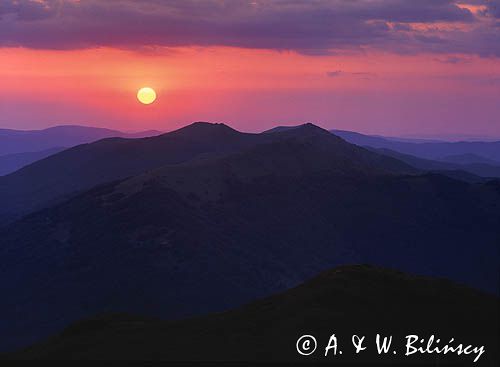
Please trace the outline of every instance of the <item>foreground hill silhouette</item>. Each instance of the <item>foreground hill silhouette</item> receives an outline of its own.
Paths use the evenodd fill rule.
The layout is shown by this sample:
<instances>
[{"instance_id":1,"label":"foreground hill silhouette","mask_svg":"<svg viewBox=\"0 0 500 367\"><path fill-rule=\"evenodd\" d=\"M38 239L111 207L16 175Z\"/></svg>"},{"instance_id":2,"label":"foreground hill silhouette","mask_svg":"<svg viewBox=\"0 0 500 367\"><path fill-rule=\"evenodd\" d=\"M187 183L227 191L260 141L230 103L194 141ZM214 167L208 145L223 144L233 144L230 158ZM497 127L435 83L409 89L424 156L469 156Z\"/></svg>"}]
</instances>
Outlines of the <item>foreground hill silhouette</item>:
<instances>
[{"instance_id":1,"label":"foreground hill silhouette","mask_svg":"<svg viewBox=\"0 0 500 367\"><path fill-rule=\"evenodd\" d=\"M496 182L471 184L435 174L420 174L402 162L352 145L322 129L309 124L291 131L260 135L242 134L222 125L196 124L175 134L163 136L166 147L173 141L197 151L230 141L232 146L214 148L218 154L200 155L182 163L167 165L124 179L98 186L61 203L32 214L0 230L1 248L0 288L9 296L0 299L0 311L4 319L0 335L0 345L5 349L26 345L59 330L72 321L103 312L129 312L169 318L176 318L222 310L289 288L331 266L349 263L373 263L428 275L443 276L490 291L498 290L498 252L500 220L500 185ZM162 140L155 139L138 142L161 148ZM240 149L229 153L231 147Z\"/></svg>"},{"instance_id":2,"label":"foreground hill silhouette","mask_svg":"<svg viewBox=\"0 0 500 367\"><path fill-rule=\"evenodd\" d=\"M444 344L454 337L457 343L485 347L485 351L476 365L496 365L498 361L498 299L448 281L413 276L391 270L366 266L346 266L327 271L299 286L285 292L247 305L232 311L179 321L162 321L150 318L125 315L106 315L75 323L56 336L42 343L8 356L17 359L92 359L202 361L306 362L313 361L329 363L347 362L410 365L414 363L433 365L438 362L473 365L474 355L414 355L405 357L405 335L415 334L427 340L432 334ZM296 340L303 334L312 334L318 340L318 350L310 357L299 356L296 350ZM375 335L394 336L390 355L377 355L375 347ZM343 355L324 357L324 350L332 333L337 337ZM356 356L351 341L352 334L365 335L366 350Z\"/></svg>"},{"instance_id":3,"label":"foreground hill silhouette","mask_svg":"<svg viewBox=\"0 0 500 367\"><path fill-rule=\"evenodd\" d=\"M251 134L239 132L223 124L214 124L198 122L173 132L154 137L139 139L109 138L94 143L80 145L34 163L16 172L0 178L0 225L36 210L52 205L70 196L99 184L129 177L164 165L184 162L201 155L222 155L236 152L254 145L280 139L282 134ZM331 141L337 141L338 148L350 146L349 151L359 151L368 156L364 149L351 146L337 138L332 137ZM385 162L398 162L390 158L379 158L382 166ZM379 155L372 154L370 160ZM406 166L400 162L399 167ZM300 134L300 129L295 133Z\"/></svg>"}]
</instances>

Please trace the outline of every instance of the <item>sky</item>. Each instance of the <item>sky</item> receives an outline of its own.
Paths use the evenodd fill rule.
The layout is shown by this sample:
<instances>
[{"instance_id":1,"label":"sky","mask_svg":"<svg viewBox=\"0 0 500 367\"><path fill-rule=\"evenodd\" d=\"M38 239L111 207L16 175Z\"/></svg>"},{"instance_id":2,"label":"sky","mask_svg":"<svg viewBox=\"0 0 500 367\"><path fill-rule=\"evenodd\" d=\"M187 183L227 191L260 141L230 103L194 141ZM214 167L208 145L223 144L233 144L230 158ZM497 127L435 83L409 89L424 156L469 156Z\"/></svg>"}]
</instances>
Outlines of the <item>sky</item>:
<instances>
[{"instance_id":1,"label":"sky","mask_svg":"<svg viewBox=\"0 0 500 367\"><path fill-rule=\"evenodd\" d=\"M392 136L449 137L454 136L500 138L500 0L312 0L306 1L254 0L0 0L0 128L35 129L64 124L98 126L129 131L153 129L168 131L195 121L223 122L242 131L260 131L279 125L291 125L309 122L325 127ZM145 86L154 87L159 98L151 105L141 105L136 98L137 90Z\"/></svg>"}]
</instances>

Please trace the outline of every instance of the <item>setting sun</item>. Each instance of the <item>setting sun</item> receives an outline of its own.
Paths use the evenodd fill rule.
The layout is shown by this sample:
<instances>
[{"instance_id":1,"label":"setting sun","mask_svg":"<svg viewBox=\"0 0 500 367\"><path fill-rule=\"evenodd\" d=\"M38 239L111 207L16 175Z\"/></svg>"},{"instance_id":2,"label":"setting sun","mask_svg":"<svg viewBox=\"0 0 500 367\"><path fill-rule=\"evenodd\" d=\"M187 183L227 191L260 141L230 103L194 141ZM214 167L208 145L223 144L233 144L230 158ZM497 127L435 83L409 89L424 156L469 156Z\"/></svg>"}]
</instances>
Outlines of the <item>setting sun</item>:
<instances>
[{"instance_id":1,"label":"setting sun","mask_svg":"<svg viewBox=\"0 0 500 367\"><path fill-rule=\"evenodd\" d=\"M138 92L137 95L138 100L142 103L148 105L152 103L156 100L156 93L153 89L148 87L143 87L145 88L141 88Z\"/></svg>"}]
</instances>

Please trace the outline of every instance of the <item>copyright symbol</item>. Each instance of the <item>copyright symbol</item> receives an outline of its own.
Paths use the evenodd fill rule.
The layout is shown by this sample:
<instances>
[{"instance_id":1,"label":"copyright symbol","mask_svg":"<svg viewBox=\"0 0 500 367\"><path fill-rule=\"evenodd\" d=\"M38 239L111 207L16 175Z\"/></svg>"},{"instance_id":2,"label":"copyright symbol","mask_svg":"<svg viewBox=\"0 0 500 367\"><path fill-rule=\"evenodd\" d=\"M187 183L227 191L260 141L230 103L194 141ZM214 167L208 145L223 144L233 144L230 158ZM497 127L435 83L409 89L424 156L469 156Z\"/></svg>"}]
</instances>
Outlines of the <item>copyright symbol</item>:
<instances>
[{"instance_id":1,"label":"copyright symbol","mask_svg":"<svg viewBox=\"0 0 500 367\"><path fill-rule=\"evenodd\" d=\"M314 353L317 347L317 342L315 338L311 335L303 335L297 340L296 347L298 353L306 356L310 355Z\"/></svg>"}]
</instances>

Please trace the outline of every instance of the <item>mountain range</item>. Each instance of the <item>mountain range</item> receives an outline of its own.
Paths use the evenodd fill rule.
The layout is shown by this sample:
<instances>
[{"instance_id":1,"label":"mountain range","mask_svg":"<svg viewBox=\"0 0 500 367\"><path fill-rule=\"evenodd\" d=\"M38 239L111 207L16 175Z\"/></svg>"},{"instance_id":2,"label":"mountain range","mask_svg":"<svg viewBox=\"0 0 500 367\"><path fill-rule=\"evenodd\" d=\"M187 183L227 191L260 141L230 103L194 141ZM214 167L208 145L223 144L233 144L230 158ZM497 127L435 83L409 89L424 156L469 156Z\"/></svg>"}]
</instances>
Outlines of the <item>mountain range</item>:
<instances>
[{"instance_id":1,"label":"mountain range","mask_svg":"<svg viewBox=\"0 0 500 367\"><path fill-rule=\"evenodd\" d=\"M275 134L257 134L241 133L222 124L213 125L199 122L173 132L153 137L138 139L114 138L103 139L93 143L80 145L51 156L21 169L9 175L0 177L0 200L3 204L0 210L0 224L55 203L71 195L99 184L125 178L163 165L180 163L202 155L223 155L274 140ZM384 158L377 154L370 155L388 161L399 162L391 158ZM406 166L408 172L414 170Z\"/></svg>"},{"instance_id":2,"label":"mountain range","mask_svg":"<svg viewBox=\"0 0 500 367\"><path fill-rule=\"evenodd\" d=\"M475 182L484 181L484 178L500 178L500 142L492 141L474 141L450 142L435 140L399 138L369 135L364 135L356 132L341 130L331 130L331 132L349 142L401 160L418 169L440 173L451 177ZM298 126L278 126L266 132L275 132L293 129Z\"/></svg>"},{"instance_id":3,"label":"mountain range","mask_svg":"<svg viewBox=\"0 0 500 367\"><path fill-rule=\"evenodd\" d=\"M79 319L105 312L126 312L172 319L225 310L292 287L333 266L352 263L370 263L432 276L446 277L490 292L498 290L498 252L500 220L500 182L493 180L474 183L418 169L400 160L351 144L331 133L311 124L287 130L255 134L242 133L222 124L196 123L170 133L142 139L111 138L63 151L0 179L2 208L6 221L0 230L2 266L0 270L0 287L8 297L1 298L0 309L4 321L0 336L0 344L5 350L35 342Z\"/></svg>"},{"instance_id":4,"label":"mountain range","mask_svg":"<svg viewBox=\"0 0 500 367\"><path fill-rule=\"evenodd\" d=\"M67 148L59 147L55 147L44 150L36 152L28 152L8 154L0 157L0 177L16 171L19 169L32 163L43 159L57 153Z\"/></svg>"},{"instance_id":5,"label":"mountain range","mask_svg":"<svg viewBox=\"0 0 500 367\"><path fill-rule=\"evenodd\" d=\"M61 125L41 130L26 130L0 129L0 156L10 154L40 151L56 147L70 147L110 137L139 138L156 135L160 133L154 130L132 133L127 133L115 130L102 128L73 125Z\"/></svg>"},{"instance_id":6,"label":"mountain range","mask_svg":"<svg viewBox=\"0 0 500 367\"><path fill-rule=\"evenodd\" d=\"M426 159L384 148L378 148L366 147L366 148L384 155L392 157L404 162L415 168L425 171L437 173L450 177L470 182L485 182L493 178L500 178L500 165L477 163L454 163L442 161Z\"/></svg>"},{"instance_id":7,"label":"mountain range","mask_svg":"<svg viewBox=\"0 0 500 367\"><path fill-rule=\"evenodd\" d=\"M489 159L479 154L498 156L499 145L494 142L461 142L453 143L436 140L397 138L365 135L349 131L332 130L332 132L352 143L363 146L377 149L389 155L402 154L398 159L406 158L410 160L410 164L415 163L416 158L426 159L427 163L421 168L426 170L451 171L460 171L481 177L500 177L500 160ZM0 176L9 174L23 167L70 147L85 143L90 143L105 138L116 137L137 138L161 135L160 131L152 130L135 133L126 133L119 131L100 128L71 125L65 125L46 129L29 131L21 130L0 129ZM269 131L281 131L295 127L292 126L280 126ZM427 149L430 143L432 147L431 154ZM424 161L420 161L417 165L421 166ZM38 150L43 146L44 150ZM11 152L5 155L6 151Z\"/></svg>"},{"instance_id":8,"label":"mountain range","mask_svg":"<svg viewBox=\"0 0 500 367\"><path fill-rule=\"evenodd\" d=\"M485 142L477 141L464 141L454 142L415 140L408 139L400 140L396 138L391 138L376 136L365 135L351 131L337 130L332 130L331 132L354 144L376 148L387 149L414 156L426 159L462 164L478 163L487 164L500 165L500 141Z\"/></svg>"},{"instance_id":9,"label":"mountain range","mask_svg":"<svg viewBox=\"0 0 500 367\"><path fill-rule=\"evenodd\" d=\"M70 147L111 137L138 138L150 136L159 135L160 132L152 130L134 133L127 133L119 131L101 128L72 125L62 125L40 130L24 130L0 129L0 176L9 174L29 164Z\"/></svg>"}]
</instances>

